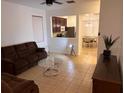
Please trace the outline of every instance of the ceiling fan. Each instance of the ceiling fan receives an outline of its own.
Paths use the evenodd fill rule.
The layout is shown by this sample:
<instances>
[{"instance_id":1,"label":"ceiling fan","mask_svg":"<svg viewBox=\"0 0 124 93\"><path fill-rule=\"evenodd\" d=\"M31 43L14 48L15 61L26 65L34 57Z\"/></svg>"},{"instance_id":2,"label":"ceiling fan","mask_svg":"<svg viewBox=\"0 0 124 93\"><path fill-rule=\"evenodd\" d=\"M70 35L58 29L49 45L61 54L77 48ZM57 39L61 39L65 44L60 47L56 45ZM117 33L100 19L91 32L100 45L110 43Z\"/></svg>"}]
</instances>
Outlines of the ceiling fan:
<instances>
[{"instance_id":1,"label":"ceiling fan","mask_svg":"<svg viewBox=\"0 0 124 93\"><path fill-rule=\"evenodd\" d=\"M39 4L44 5L45 4L49 6L53 4L54 3L55 3L60 5L64 3L60 2L59 2L55 0L44 0L46 1Z\"/></svg>"}]
</instances>

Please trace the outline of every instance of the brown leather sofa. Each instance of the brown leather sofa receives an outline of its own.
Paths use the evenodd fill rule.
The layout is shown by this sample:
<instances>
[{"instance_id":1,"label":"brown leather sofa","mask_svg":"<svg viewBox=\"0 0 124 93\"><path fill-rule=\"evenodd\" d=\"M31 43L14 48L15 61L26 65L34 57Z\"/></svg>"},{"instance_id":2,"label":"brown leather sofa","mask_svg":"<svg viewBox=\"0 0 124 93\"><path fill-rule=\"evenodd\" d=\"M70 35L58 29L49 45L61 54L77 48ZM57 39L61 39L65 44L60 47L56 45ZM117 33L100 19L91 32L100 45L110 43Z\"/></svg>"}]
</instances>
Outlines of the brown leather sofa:
<instances>
[{"instance_id":1,"label":"brown leather sofa","mask_svg":"<svg viewBox=\"0 0 124 93\"><path fill-rule=\"evenodd\" d=\"M47 57L47 54L44 48L38 48L35 42L26 42L28 43L24 43L16 45L9 46L3 47L1 49L1 53L2 51L1 56L2 72L5 72L10 73L15 75L19 74L33 66L37 64L39 60L40 60Z\"/></svg>"},{"instance_id":2,"label":"brown leather sofa","mask_svg":"<svg viewBox=\"0 0 124 93\"><path fill-rule=\"evenodd\" d=\"M38 86L33 82L35 81L22 79L21 78L17 78L17 77L6 73L2 73L1 78L2 79L1 82L1 93L39 93L39 89Z\"/></svg>"}]
</instances>

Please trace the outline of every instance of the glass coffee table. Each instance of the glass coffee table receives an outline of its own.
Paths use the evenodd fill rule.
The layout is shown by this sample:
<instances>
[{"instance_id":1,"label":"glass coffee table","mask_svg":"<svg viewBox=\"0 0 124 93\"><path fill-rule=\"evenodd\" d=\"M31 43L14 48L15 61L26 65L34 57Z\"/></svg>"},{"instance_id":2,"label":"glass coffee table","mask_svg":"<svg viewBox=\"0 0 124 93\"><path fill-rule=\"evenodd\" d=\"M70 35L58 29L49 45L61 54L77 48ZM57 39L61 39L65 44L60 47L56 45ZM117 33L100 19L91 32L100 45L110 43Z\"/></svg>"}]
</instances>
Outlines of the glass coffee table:
<instances>
[{"instance_id":1,"label":"glass coffee table","mask_svg":"<svg viewBox=\"0 0 124 93\"><path fill-rule=\"evenodd\" d=\"M55 55L51 55L53 54L49 55L46 59L43 59L38 62L39 66L41 66L43 69L43 75L48 76L57 76L59 72L58 67L59 66L58 61L57 63L55 59L56 59Z\"/></svg>"}]
</instances>

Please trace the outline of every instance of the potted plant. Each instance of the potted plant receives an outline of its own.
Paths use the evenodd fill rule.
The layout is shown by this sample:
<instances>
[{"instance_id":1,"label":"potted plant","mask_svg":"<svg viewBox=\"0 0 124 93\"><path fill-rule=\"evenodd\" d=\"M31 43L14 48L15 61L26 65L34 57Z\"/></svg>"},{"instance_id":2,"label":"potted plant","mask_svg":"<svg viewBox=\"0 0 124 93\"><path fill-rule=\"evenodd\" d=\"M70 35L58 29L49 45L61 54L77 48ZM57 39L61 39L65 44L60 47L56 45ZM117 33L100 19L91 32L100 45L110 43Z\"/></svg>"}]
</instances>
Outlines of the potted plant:
<instances>
[{"instance_id":1,"label":"potted plant","mask_svg":"<svg viewBox=\"0 0 124 93\"><path fill-rule=\"evenodd\" d=\"M117 37L114 39L112 39L112 35L110 36L103 36L103 39L105 44L106 50L105 49L103 53L104 57L108 57L112 54L111 53L110 49L115 42L120 38L118 37Z\"/></svg>"}]
</instances>

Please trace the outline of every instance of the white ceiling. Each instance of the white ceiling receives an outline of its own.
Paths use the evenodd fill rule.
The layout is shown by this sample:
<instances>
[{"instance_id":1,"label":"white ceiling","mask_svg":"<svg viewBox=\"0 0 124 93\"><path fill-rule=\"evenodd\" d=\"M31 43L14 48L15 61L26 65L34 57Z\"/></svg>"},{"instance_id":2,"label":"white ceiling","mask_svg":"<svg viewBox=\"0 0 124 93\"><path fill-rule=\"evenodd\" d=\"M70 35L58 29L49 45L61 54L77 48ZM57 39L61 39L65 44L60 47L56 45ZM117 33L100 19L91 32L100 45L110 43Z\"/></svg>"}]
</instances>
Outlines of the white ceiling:
<instances>
[{"instance_id":1,"label":"white ceiling","mask_svg":"<svg viewBox=\"0 0 124 93\"><path fill-rule=\"evenodd\" d=\"M68 0L55 0L63 3L62 5L54 4L51 6L44 5L40 5L40 3L44 2L46 0L2 0L5 1L14 2L15 3L28 6L41 9L45 9L49 10L54 9L63 8L71 6L77 6L82 3L85 2L98 1L100 0L75 0L76 3L72 4L67 4L66 1Z\"/></svg>"}]
</instances>

